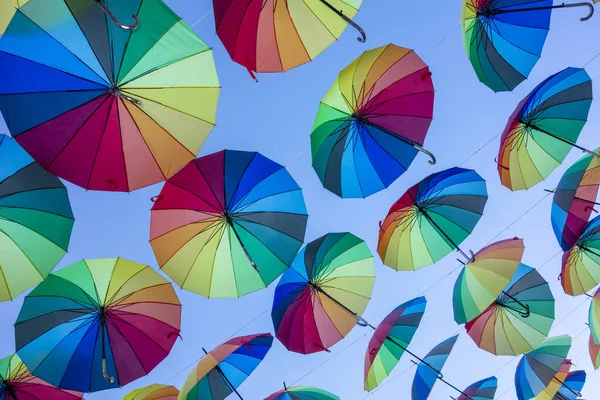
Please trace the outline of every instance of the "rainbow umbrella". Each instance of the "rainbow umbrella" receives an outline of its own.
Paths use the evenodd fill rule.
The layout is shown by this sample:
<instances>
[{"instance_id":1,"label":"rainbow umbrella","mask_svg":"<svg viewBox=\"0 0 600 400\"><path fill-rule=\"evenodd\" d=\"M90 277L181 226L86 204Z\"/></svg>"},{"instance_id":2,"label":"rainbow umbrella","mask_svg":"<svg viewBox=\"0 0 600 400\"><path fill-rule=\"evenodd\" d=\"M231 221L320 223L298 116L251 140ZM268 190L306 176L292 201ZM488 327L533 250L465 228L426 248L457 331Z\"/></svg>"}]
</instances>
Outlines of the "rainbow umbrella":
<instances>
[{"instance_id":1,"label":"rainbow umbrella","mask_svg":"<svg viewBox=\"0 0 600 400\"><path fill-rule=\"evenodd\" d=\"M563 335L546 339L534 349L524 354L517 367L515 375L515 386L518 399L523 400L534 398L544 390L556 376L564 362L571 346L571 337L567 335ZM565 382L557 382L563 384Z\"/></svg>"},{"instance_id":2,"label":"rainbow umbrella","mask_svg":"<svg viewBox=\"0 0 600 400\"><path fill-rule=\"evenodd\" d=\"M430 175L409 189L390 209L380 228L378 244L378 252L384 264L396 270L414 270L435 263L454 250L458 251L468 260L472 259L458 247L472 231L481 217L487 200L487 192L485 180L472 170L455 167Z\"/></svg>"},{"instance_id":3,"label":"rainbow umbrella","mask_svg":"<svg viewBox=\"0 0 600 400\"><path fill-rule=\"evenodd\" d=\"M556 395L554 399L557 400L574 400L578 399L585 384L587 373L583 370L576 370L569 373L564 381L564 385L561 386Z\"/></svg>"},{"instance_id":4,"label":"rainbow umbrella","mask_svg":"<svg viewBox=\"0 0 600 400\"><path fill-rule=\"evenodd\" d=\"M399 306L386 316L376 329L369 343L365 357L364 389L370 392L375 388L390 374L392 370L398 363L403 354L407 352L416 358L418 358L407 349L420 323L426 307L426 299L423 297L418 297Z\"/></svg>"},{"instance_id":5,"label":"rainbow umbrella","mask_svg":"<svg viewBox=\"0 0 600 400\"><path fill-rule=\"evenodd\" d=\"M463 391L464 395L459 396L457 400L493 400L497 389L497 378L493 376L476 382L468 387Z\"/></svg>"},{"instance_id":6,"label":"rainbow umbrella","mask_svg":"<svg viewBox=\"0 0 600 400\"><path fill-rule=\"evenodd\" d=\"M591 335L595 343L600 344L600 287L591 298L591 302L589 310L588 319L588 324L590 328Z\"/></svg>"},{"instance_id":7,"label":"rainbow umbrella","mask_svg":"<svg viewBox=\"0 0 600 400\"><path fill-rule=\"evenodd\" d=\"M596 287L600 282L600 216L597 216L587 224L584 231L578 240L572 248L563 254L562 261L562 269L560 277L562 286L565 292L572 296L582 295Z\"/></svg>"},{"instance_id":8,"label":"rainbow umbrella","mask_svg":"<svg viewBox=\"0 0 600 400\"><path fill-rule=\"evenodd\" d=\"M341 400L338 396L319 388L304 386L297 386L293 387L286 387L282 390L274 393L263 400Z\"/></svg>"},{"instance_id":9,"label":"rainbow umbrella","mask_svg":"<svg viewBox=\"0 0 600 400\"><path fill-rule=\"evenodd\" d=\"M62 390L55 387L35 376L34 377L21 360L18 355L14 354L0 360L0 400L73 400L82 399L83 393Z\"/></svg>"},{"instance_id":10,"label":"rainbow umbrella","mask_svg":"<svg viewBox=\"0 0 600 400\"><path fill-rule=\"evenodd\" d=\"M365 242L350 233L329 233L309 243L300 251L290 267L282 276L275 290L272 312L272 318L277 338L288 350L303 354L325 351L346 336L357 323L362 326L369 325L360 315L364 312L372 293L375 277L373 256Z\"/></svg>"},{"instance_id":11,"label":"rainbow umbrella","mask_svg":"<svg viewBox=\"0 0 600 400\"><path fill-rule=\"evenodd\" d=\"M509 120L501 138L497 168L502 184L513 191L527 189L547 178L553 170L561 164L573 146L596 157L600 156L575 144L586 122L592 100L592 81L584 69L569 67L549 77L541 83L521 101Z\"/></svg>"},{"instance_id":12,"label":"rainbow umbrella","mask_svg":"<svg viewBox=\"0 0 600 400\"><path fill-rule=\"evenodd\" d=\"M363 198L386 188L405 172L420 150L432 157L431 164L435 163L434 155L421 148L433 117L434 91L429 68L413 50L390 44L363 53L341 72L321 102L311 135L311 142L313 167L325 188L341 197Z\"/></svg>"},{"instance_id":13,"label":"rainbow umbrella","mask_svg":"<svg viewBox=\"0 0 600 400\"><path fill-rule=\"evenodd\" d=\"M595 206L600 184L600 158L593 155L585 155L570 167L563 175L558 185L554 191L551 214L552 228L563 251L568 251L577 241L583 232ZM600 148L593 151L600 154Z\"/></svg>"},{"instance_id":14,"label":"rainbow umbrella","mask_svg":"<svg viewBox=\"0 0 600 400\"><path fill-rule=\"evenodd\" d=\"M593 365L594 365L594 369L596 369L600 368L600 344L596 344L591 334L590 335L588 346L588 348L591 360Z\"/></svg>"},{"instance_id":15,"label":"rainbow umbrella","mask_svg":"<svg viewBox=\"0 0 600 400\"><path fill-rule=\"evenodd\" d=\"M499 297L479 316L466 325L467 333L480 348L496 355L517 355L531 350L541 343L547 336L554 320L554 298L547 282L535 269L520 263L510 283L504 289Z\"/></svg>"},{"instance_id":16,"label":"rainbow umbrella","mask_svg":"<svg viewBox=\"0 0 600 400\"><path fill-rule=\"evenodd\" d=\"M352 19L356 14L363 0L319 0L315 1L301 0L290 3L274 0L213 0L214 15L217 34L228 52L233 61L245 67L256 81L255 72L283 72L289 70L312 60L339 38L349 23L362 34L357 40L366 42L366 34Z\"/></svg>"},{"instance_id":17,"label":"rainbow umbrella","mask_svg":"<svg viewBox=\"0 0 600 400\"><path fill-rule=\"evenodd\" d=\"M225 150L193 160L167 182L155 200L151 215L150 241L160 267L168 275L182 288L207 297L239 297L266 287L288 268L303 243L308 217L301 189L284 167L255 152Z\"/></svg>"},{"instance_id":18,"label":"rainbow umbrella","mask_svg":"<svg viewBox=\"0 0 600 400\"><path fill-rule=\"evenodd\" d=\"M453 299L454 318L457 324L464 324L471 321L483 313L502 294L507 295L503 291L509 283L518 267L522 258L524 249L523 239L516 238L499 241L485 247L472 257L472 261L468 262L460 273L454 286Z\"/></svg>"},{"instance_id":19,"label":"rainbow umbrella","mask_svg":"<svg viewBox=\"0 0 600 400\"><path fill-rule=\"evenodd\" d=\"M20 7L29 1L27 0L3 0L0 4L0 37L3 33L10 22L16 11L18 7Z\"/></svg>"},{"instance_id":20,"label":"rainbow umbrella","mask_svg":"<svg viewBox=\"0 0 600 400\"><path fill-rule=\"evenodd\" d=\"M126 395L122 400L177 400L179 390L172 386L165 385L161 384L154 384L133 391Z\"/></svg>"},{"instance_id":21,"label":"rainbow umbrella","mask_svg":"<svg viewBox=\"0 0 600 400\"><path fill-rule=\"evenodd\" d=\"M84 260L53 273L26 296L15 325L15 332L17 352L31 373L57 387L84 392L93 392L122 386L147 374L168 355L180 332L181 305L170 283L150 267L120 258Z\"/></svg>"},{"instance_id":22,"label":"rainbow umbrella","mask_svg":"<svg viewBox=\"0 0 600 400\"><path fill-rule=\"evenodd\" d=\"M9 301L46 278L67 251L74 221L67 191L63 183L56 177L47 173L12 139L4 135L0 135L0 274L0 301Z\"/></svg>"},{"instance_id":23,"label":"rainbow umbrella","mask_svg":"<svg viewBox=\"0 0 600 400\"><path fill-rule=\"evenodd\" d=\"M242 399L237 389L259 365L270 349L273 341L272 335L267 333L232 338L209 352L203 349L206 354L189 374L178 396L178 400L223 400L233 393Z\"/></svg>"},{"instance_id":24,"label":"rainbow umbrella","mask_svg":"<svg viewBox=\"0 0 600 400\"><path fill-rule=\"evenodd\" d=\"M195 157L214 124L219 90L219 84L211 49L161 0L31 0L16 12L0 42L0 108L11 134L44 169L85 189L126 192L164 181ZM119 20L132 20L133 26L122 25Z\"/></svg>"}]
</instances>

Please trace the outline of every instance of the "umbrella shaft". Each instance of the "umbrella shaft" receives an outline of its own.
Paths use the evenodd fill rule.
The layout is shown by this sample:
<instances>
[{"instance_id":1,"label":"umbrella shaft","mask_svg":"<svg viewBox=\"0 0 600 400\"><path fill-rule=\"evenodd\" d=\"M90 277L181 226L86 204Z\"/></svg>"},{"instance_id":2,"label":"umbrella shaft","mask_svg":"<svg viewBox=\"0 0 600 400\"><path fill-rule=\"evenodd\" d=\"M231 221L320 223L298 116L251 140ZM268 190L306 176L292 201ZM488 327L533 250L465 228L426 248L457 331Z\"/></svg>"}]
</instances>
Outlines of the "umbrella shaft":
<instances>
[{"instance_id":1,"label":"umbrella shaft","mask_svg":"<svg viewBox=\"0 0 600 400\"><path fill-rule=\"evenodd\" d=\"M560 383L560 384L571 392L578 397L582 396L581 395L581 393L577 391L574 390L567 385L566 384L566 383L559 379L555 377L553 379ZM562 397L560 398L565 398L567 397L561 394ZM558 396L558 393L557 394Z\"/></svg>"},{"instance_id":2,"label":"umbrella shaft","mask_svg":"<svg viewBox=\"0 0 600 400\"><path fill-rule=\"evenodd\" d=\"M468 261L472 259L470 257L448 236L427 213L423 208L418 205L416 205L418 209L423 215L434 227L440 234L446 238L455 249L457 251Z\"/></svg>"},{"instance_id":3,"label":"umbrella shaft","mask_svg":"<svg viewBox=\"0 0 600 400\"><path fill-rule=\"evenodd\" d=\"M577 197L574 197L574 199L587 203L596 205L600 205L600 203L599 203L589 200Z\"/></svg>"},{"instance_id":4,"label":"umbrella shaft","mask_svg":"<svg viewBox=\"0 0 600 400\"><path fill-rule=\"evenodd\" d=\"M249 254L237 232L233 224L233 221L229 215L227 213L226 217L227 223L230 225L231 229L234 233L245 255L254 269L258 272L258 268Z\"/></svg>"},{"instance_id":5,"label":"umbrella shaft","mask_svg":"<svg viewBox=\"0 0 600 400\"><path fill-rule=\"evenodd\" d=\"M339 306L344 310L355 318L358 320L356 321L361 321L367 326L368 326L374 330L376 329L375 327L366 321L356 313L351 310L344 305L336 299L330 295L321 288L315 285L313 287L320 293L327 297L328 298Z\"/></svg>"},{"instance_id":6,"label":"umbrella shaft","mask_svg":"<svg viewBox=\"0 0 600 400\"><path fill-rule=\"evenodd\" d=\"M495 302L502 307L521 313L524 318L529 317L530 311L529 306L523 303L508 293L504 291L502 291L502 293L511 299L523 308L523 310L518 309L514 307L512 307L500 302Z\"/></svg>"},{"instance_id":7,"label":"umbrella shaft","mask_svg":"<svg viewBox=\"0 0 600 400\"><path fill-rule=\"evenodd\" d=\"M218 365L217 364L215 368L221 377L230 388L238 397L240 400L244 400L243 399L231 382L227 378L224 373ZM202 346L202 349L207 356L208 354L208 353Z\"/></svg>"},{"instance_id":8,"label":"umbrella shaft","mask_svg":"<svg viewBox=\"0 0 600 400\"><path fill-rule=\"evenodd\" d=\"M526 122L520 121L520 122L524 124L528 127L536 129L536 130L554 138L562 142L578 149L588 154L593 155L600 158L600 154L594 152L580 146L579 146L575 143L560 137L537 126Z\"/></svg>"}]
</instances>

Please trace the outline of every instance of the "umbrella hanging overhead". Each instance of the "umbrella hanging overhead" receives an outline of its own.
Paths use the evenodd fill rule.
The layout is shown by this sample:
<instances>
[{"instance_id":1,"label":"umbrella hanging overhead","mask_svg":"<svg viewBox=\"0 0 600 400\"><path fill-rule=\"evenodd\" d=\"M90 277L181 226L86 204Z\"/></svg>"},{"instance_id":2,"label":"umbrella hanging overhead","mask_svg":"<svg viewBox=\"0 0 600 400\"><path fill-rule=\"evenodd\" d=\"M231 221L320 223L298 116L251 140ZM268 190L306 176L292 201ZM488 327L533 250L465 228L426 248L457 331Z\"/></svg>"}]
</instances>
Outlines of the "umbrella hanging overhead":
<instances>
[{"instance_id":1,"label":"umbrella hanging overhead","mask_svg":"<svg viewBox=\"0 0 600 400\"><path fill-rule=\"evenodd\" d=\"M535 268L520 264L510 282L495 301L479 316L466 325L467 333L480 348L496 355L517 355L532 350L546 339L555 317L554 310L555 301L548 284Z\"/></svg>"},{"instance_id":2,"label":"umbrella hanging overhead","mask_svg":"<svg viewBox=\"0 0 600 400\"><path fill-rule=\"evenodd\" d=\"M83 394L77 392L61 390L49 384L36 376L33 376L21 360L18 355L15 354L10 356L0 359L0 399L5 400L40 400L44 399L53 400L73 400L82 399Z\"/></svg>"},{"instance_id":3,"label":"umbrella hanging overhead","mask_svg":"<svg viewBox=\"0 0 600 400\"><path fill-rule=\"evenodd\" d=\"M487 192L485 180L472 170L455 167L430 175L409 189L390 209L380 228L378 244L378 252L384 264L396 270L414 270L435 263L454 250L460 252L466 260L472 259L458 247L466 237L470 234L481 217L487 200Z\"/></svg>"},{"instance_id":4,"label":"umbrella hanging overhead","mask_svg":"<svg viewBox=\"0 0 600 400\"><path fill-rule=\"evenodd\" d=\"M591 335L595 343L600 344L600 290L599 288L591 298L591 302L589 310L588 319L588 324L590 328Z\"/></svg>"},{"instance_id":5,"label":"umbrella hanging overhead","mask_svg":"<svg viewBox=\"0 0 600 400\"><path fill-rule=\"evenodd\" d=\"M292 262L303 242L308 217L301 189L284 167L255 152L224 150L194 160L168 180L152 206L150 241L160 268L182 288L207 297L239 297L266 287L284 272Z\"/></svg>"},{"instance_id":6,"label":"umbrella hanging overhead","mask_svg":"<svg viewBox=\"0 0 600 400\"><path fill-rule=\"evenodd\" d=\"M457 400L466 400L470 399L475 400L493 400L497 389L497 378L494 376L478 381L466 388L463 392L465 394L458 397Z\"/></svg>"},{"instance_id":7,"label":"umbrella hanging overhead","mask_svg":"<svg viewBox=\"0 0 600 400\"><path fill-rule=\"evenodd\" d=\"M272 318L277 338L288 350L303 354L325 351L345 337L357 323L362 326L369 325L360 315L364 312L372 293L375 277L373 256L365 242L350 233L329 233L309 243L300 251L290 267L282 276L275 290L272 312Z\"/></svg>"},{"instance_id":8,"label":"umbrella hanging overhead","mask_svg":"<svg viewBox=\"0 0 600 400\"><path fill-rule=\"evenodd\" d=\"M420 150L429 155L431 164L436 163L433 155L422 147L433 116L434 89L429 68L413 50L390 44L363 53L341 72L321 102L311 135L311 142L313 167L325 188L343 198L363 198L386 188L405 172Z\"/></svg>"},{"instance_id":9,"label":"umbrella hanging overhead","mask_svg":"<svg viewBox=\"0 0 600 400\"><path fill-rule=\"evenodd\" d=\"M122 400L177 400L179 390L173 386L171 386L160 384L154 384L133 391L126 395Z\"/></svg>"},{"instance_id":10,"label":"umbrella hanging overhead","mask_svg":"<svg viewBox=\"0 0 600 400\"><path fill-rule=\"evenodd\" d=\"M29 0L4 0L0 5L0 37L3 33L10 22L16 11L18 7L20 7L25 4Z\"/></svg>"},{"instance_id":11,"label":"umbrella hanging overhead","mask_svg":"<svg viewBox=\"0 0 600 400\"><path fill-rule=\"evenodd\" d=\"M466 51L473 67L480 81L496 92L512 90L527 78L540 57L545 40L549 29L552 9L574 7L589 7L589 15L580 20L585 21L593 15L594 9L591 3L564 4L553 6L552 0L463 0L463 11L461 21Z\"/></svg>"},{"instance_id":12,"label":"umbrella hanging overhead","mask_svg":"<svg viewBox=\"0 0 600 400\"><path fill-rule=\"evenodd\" d=\"M339 38L348 24L357 29L361 35L358 40L365 43L366 36L362 28L352 21L363 0L293 0L289 1L265 0L213 0L214 15L217 34L228 52L233 61L245 67L255 80L254 72L283 72L289 70L312 60Z\"/></svg>"},{"instance_id":13,"label":"umbrella hanging overhead","mask_svg":"<svg viewBox=\"0 0 600 400\"><path fill-rule=\"evenodd\" d=\"M315 387L301 386L296 386L294 387L290 387L272 394L263 400L341 400L338 396L324 390Z\"/></svg>"},{"instance_id":14,"label":"umbrella hanging overhead","mask_svg":"<svg viewBox=\"0 0 600 400\"><path fill-rule=\"evenodd\" d=\"M600 344L596 344L591 334L590 336L588 346L591 361L594 366L594 370L600 368Z\"/></svg>"},{"instance_id":15,"label":"umbrella hanging overhead","mask_svg":"<svg viewBox=\"0 0 600 400\"><path fill-rule=\"evenodd\" d=\"M573 146L596 157L600 155L577 145L576 142L587 120L592 100L592 82L585 69L569 67L549 77L541 83L527 96L522 100L510 118L502 135L497 162L497 168L502 184L513 191L527 189L546 179L555 168L561 164Z\"/></svg>"},{"instance_id":16,"label":"umbrella hanging overhead","mask_svg":"<svg viewBox=\"0 0 600 400\"><path fill-rule=\"evenodd\" d=\"M111 12L103 0L31 0L17 11L0 42L0 108L12 136L47 170L85 189L127 192L165 180L195 157L214 124L218 97L220 89L211 49L174 13L160 0L110 1ZM131 20L133 14L133 26L116 23L110 19Z\"/></svg>"},{"instance_id":17,"label":"umbrella hanging overhead","mask_svg":"<svg viewBox=\"0 0 600 400\"><path fill-rule=\"evenodd\" d=\"M57 387L85 392L92 392L119 387L147 374L168 355L180 331L181 305L170 283L150 267L120 258L84 260L53 273L26 296L15 325L15 332L17 353L33 374Z\"/></svg>"},{"instance_id":18,"label":"umbrella hanging overhead","mask_svg":"<svg viewBox=\"0 0 600 400\"><path fill-rule=\"evenodd\" d=\"M600 215L591 220L586 226L584 231L573 247L562 255L562 269L560 277L562 286L565 292L572 296L582 295L596 287L600 282Z\"/></svg>"},{"instance_id":19,"label":"umbrella hanging overhead","mask_svg":"<svg viewBox=\"0 0 600 400\"><path fill-rule=\"evenodd\" d=\"M233 393L242 399L237 389L259 365L270 349L273 341L272 335L268 333L259 334L236 337L227 341L209 352L203 349L206 354L189 374L178 396L178 400L223 400Z\"/></svg>"},{"instance_id":20,"label":"umbrella hanging overhead","mask_svg":"<svg viewBox=\"0 0 600 400\"><path fill-rule=\"evenodd\" d=\"M67 191L63 183L56 177L47 173L12 139L4 135L0 135L0 274L0 301L11 300L47 277L67 251L74 221Z\"/></svg>"}]
</instances>

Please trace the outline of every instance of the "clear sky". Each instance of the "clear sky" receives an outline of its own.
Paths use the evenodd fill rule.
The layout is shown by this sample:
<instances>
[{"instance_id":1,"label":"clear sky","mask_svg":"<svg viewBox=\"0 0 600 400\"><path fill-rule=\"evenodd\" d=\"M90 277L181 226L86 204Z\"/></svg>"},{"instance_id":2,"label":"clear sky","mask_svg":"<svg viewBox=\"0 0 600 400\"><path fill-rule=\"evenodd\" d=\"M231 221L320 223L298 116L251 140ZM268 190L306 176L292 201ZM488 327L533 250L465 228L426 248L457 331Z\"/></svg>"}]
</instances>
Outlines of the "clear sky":
<instances>
[{"instance_id":1,"label":"clear sky","mask_svg":"<svg viewBox=\"0 0 600 400\"><path fill-rule=\"evenodd\" d=\"M232 62L215 33L211 0L166 0L169 5L213 48L222 88L216 126L201 151L200 156L225 148L257 151L286 166L303 189L309 214L307 243L328 232L349 231L366 240L375 256L377 278L372 299L363 317L375 325L398 305L424 293L429 305L409 350L424 356L434 345L457 333L461 334L443 372L446 379L461 388L494 374L500 379L496 399L515 400L514 371L520 357L496 357L478 349L463 329L452 320L451 292L460 267L455 254L417 272L396 272L382 265L376 253L378 221L383 219L392 203L409 187L431 173L458 165L475 170L487 180L489 199L483 218L461 247L477 251L493 239L524 237L526 246L524 263L537 268L548 281L556 299L556 321L550 335L570 334L574 339L569 357L589 374L583 397L594 400L600 392L600 375L594 372L587 350L589 332L585 324L590 302L586 297L572 298L564 294L557 278L560 271L560 248L552 232L550 221L551 196L542 190L554 188L564 170L583 154L574 150L549 179L526 192L513 193L500 185L494 162L502 129L515 106L538 82L568 66L581 67L599 53L600 13L587 22L579 22L582 10L560 10L555 12L543 55L529 78L512 93L495 94L477 80L463 48L460 26L461 1L366 0L356 19L369 36L365 45L356 41L356 31L349 28L338 41L311 63L284 74L261 74L257 85L242 67ZM388 189L363 200L343 200L323 189L311 166L309 136L320 101L339 71L364 51L389 43L414 49L430 67L436 91L434 120L424 145L436 155L438 164L430 166L425 155L418 155L411 168ZM358 326L329 353L304 356L288 352L278 341L252 376L239 389L245 399L261 399L282 387L282 383L320 386L348 400L409 399L415 369L407 354L379 389L369 394L363 390L364 353L372 331ZM202 353L201 346L209 349L236 335L273 331L270 312L275 284L268 288L236 300L207 299L178 289L183 306L182 340L177 342L168 358L151 373L121 389L87 395L87 399L118 399L131 390L153 383L168 383L180 387ZM150 198L160 192L160 184L128 194L88 192L68 184L76 221L69 252L57 269L83 259L120 256L157 267L149 242ZM13 324L23 301L22 295L14 301L0 304L0 357L14 353ZM592 149L600 146L600 102L594 103L579 143ZM430 399L446 399L457 394L438 381ZM600 56L585 67L592 78L600 78ZM0 120L0 132L7 129Z\"/></svg>"}]
</instances>

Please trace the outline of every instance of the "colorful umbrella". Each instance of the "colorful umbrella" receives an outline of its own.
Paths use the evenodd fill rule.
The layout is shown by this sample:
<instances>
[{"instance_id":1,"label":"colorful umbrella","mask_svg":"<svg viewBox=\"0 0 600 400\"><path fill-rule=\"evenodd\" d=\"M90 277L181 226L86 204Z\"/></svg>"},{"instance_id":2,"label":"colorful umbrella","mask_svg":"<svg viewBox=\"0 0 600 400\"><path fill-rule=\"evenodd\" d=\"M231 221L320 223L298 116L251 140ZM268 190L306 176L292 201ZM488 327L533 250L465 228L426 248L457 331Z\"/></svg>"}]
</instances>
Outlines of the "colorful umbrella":
<instances>
[{"instance_id":1,"label":"colorful umbrella","mask_svg":"<svg viewBox=\"0 0 600 400\"><path fill-rule=\"evenodd\" d=\"M594 341L593 337L590 335L588 346L590 356L593 366L594 364L594 369L596 369L600 368L600 344L596 344Z\"/></svg>"},{"instance_id":2,"label":"colorful umbrella","mask_svg":"<svg viewBox=\"0 0 600 400\"><path fill-rule=\"evenodd\" d=\"M166 183L152 208L150 241L160 267L167 274L182 288L207 297L239 297L266 287L288 268L303 243L308 217L301 189L284 167L255 152L224 150L192 161Z\"/></svg>"},{"instance_id":3,"label":"colorful umbrella","mask_svg":"<svg viewBox=\"0 0 600 400\"><path fill-rule=\"evenodd\" d=\"M582 295L596 287L600 282L600 216L597 216L587 224L584 231L574 246L568 251L563 254L562 261L562 271L560 277L562 286L565 292L572 296Z\"/></svg>"},{"instance_id":4,"label":"colorful umbrella","mask_svg":"<svg viewBox=\"0 0 600 400\"><path fill-rule=\"evenodd\" d=\"M289 70L312 60L339 38L348 24L356 28L360 33L359 41L365 42L366 36L363 30L352 20L363 0L320 0L316 1L300 0L291 2L272 0L213 0L215 22L217 33L233 61L245 67L255 80L254 72L281 72Z\"/></svg>"},{"instance_id":5,"label":"colorful umbrella","mask_svg":"<svg viewBox=\"0 0 600 400\"><path fill-rule=\"evenodd\" d=\"M594 342L600 344L600 287L591 298L591 302L588 317L588 324L590 328L592 339L593 337Z\"/></svg>"},{"instance_id":6,"label":"colorful umbrella","mask_svg":"<svg viewBox=\"0 0 600 400\"><path fill-rule=\"evenodd\" d=\"M209 352L203 349L206 354L189 374L179 395L178 400L223 400L233 393L242 399L237 389L256 368L264 358L270 349L273 341L272 335L268 333L259 334L237 337L229 340Z\"/></svg>"},{"instance_id":7,"label":"colorful umbrella","mask_svg":"<svg viewBox=\"0 0 600 400\"><path fill-rule=\"evenodd\" d=\"M600 158L593 155L585 155L570 167L563 175L557 187L554 191L553 202L551 213L552 228L563 251L568 251L577 241L583 232L593 210L593 206L597 205L596 200L600 184ZM600 148L593 151L600 154Z\"/></svg>"},{"instance_id":8,"label":"colorful umbrella","mask_svg":"<svg viewBox=\"0 0 600 400\"><path fill-rule=\"evenodd\" d=\"M284 273L276 287L272 312L272 318L277 337L288 350L304 354L326 351L348 334L357 322L361 326L369 325L359 316L364 312L372 293L375 277L373 256L365 242L350 233L329 233L309 243L300 251L289 269Z\"/></svg>"},{"instance_id":9,"label":"colorful umbrella","mask_svg":"<svg viewBox=\"0 0 600 400\"><path fill-rule=\"evenodd\" d=\"M464 395L459 396L457 400L493 400L497 389L497 378L493 376L476 382L468 387L463 391Z\"/></svg>"},{"instance_id":10,"label":"colorful umbrella","mask_svg":"<svg viewBox=\"0 0 600 400\"><path fill-rule=\"evenodd\" d=\"M573 146L595 156L600 157L599 155L575 144L586 122L592 100L592 81L584 69L569 67L543 81L527 96L521 101L509 120L501 138L497 167L502 185L513 191L527 189L546 179L555 168L562 163Z\"/></svg>"},{"instance_id":11,"label":"colorful umbrella","mask_svg":"<svg viewBox=\"0 0 600 400\"><path fill-rule=\"evenodd\" d=\"M177 400L179 390L172 386L165 385L161 384L154 384L133 391L129 393L129 394L122 398L122 400Z\"/></svg>"},{"instance_id":12,"label":"colorful umbrella","mask_svg":"<svg viewBox=\"0 0 600 400\"><path fill-rule=\"evenodd\" d=\"M15 354L10 356L0 359L0 399L5 400L40 400L44 399L53 400L73 400L82 399L83 394L75 392L61 390L51 385L37 377L33 376L21 360L18 355Z\"/></svg>"},{"instance_id":13,"label":"colorful umbrella","mask_svg":"<svg viewBox=\"0 0 600 400\"><path fill-rule=\"evenodd\" d=\"M576 400L582 394L580 393L585 384L586 378L586 372L583 370L569 372L569 373L554 399L555 400Z\"/></svg>"},{"instance_id":14,"label":"colorful umbrella","mask_svg":"<svg viewBox=\"0 0 600 400\"><path fill-rule=\"evenodd\" d=\"M315 387L299 386L294 387L284 388L286 389L276 392L263 400L341 400L338 396L324 390Z\"/></svg>"},{"instance_id":15,"label":"colorful umbrella","mask_svg":"<svg viewBox=\"0 0 600 400\"><path fill-rule=\"evenodd\" d=\"M516 238L499 241L487 246L474 255L472 261L468 262L460 273L454 286L453 299L454 319L459 324L468 323L480 315L502 294L504 289L508 285L521 261L524 250L523 239Z\"/></svg>"},{"instance_id":16,"label":"colorful umbrella","mask_svg":"<svg viewBox=\"0 0 600 400\"><path fill-rule=\"evenodd\" d=\"M461 20L466 51L479 80L495 92L512 90L527 78L540 57L545 40L549 29L552 9L559 8L585 6L590 8L590 15L580 20L585 21L593 15L594 10L592 5L587 3L552 5L552 0L464 0L463 14Z\"/></svg>"},{"instance_id":17,"label":"colorful umbrella","mask_svg":"<svg viewBox=\"0 0 600 400\"><path fill-rule=\"evenodd\" d=\"M120 258L84 260L53 273L26 297L15 325L15 332L17 353L33 374L57 387L85 392L93 392L122 386L148 373L168 355L180 332L181 305L170 283L150 267Z\"/></svg>"},{"instance_id":18,"label":"colorful umbrella","mask_svg":"<svg viewBox=\"0 0 600 400\"><path fill-rule=\"evenodd\" d=\"M370 341L365 356L364 390L371 391L376 387L390 374L392 370L397 364L409 345L420 323L426 307L426 299L423 297L418 297L399 306L389 313L379 325ZM410 351L408 353L414 356Z\"/></svg>"},{"instance_id":19,"label":"colorful umbrella","mask_svg":"<svg viewBox=\"0 0 600 400\"><path fill-rule=\"evenodd\" d=\"M0 108L12 136L47 170L86 189L110 191L130 191L166 180L195 157L214 124L219 90L219 84L211 49L174 13L160 0L31 0L18 10L0 41ZM134 25L130 27L113 23L106 12L116 19L130 20L133 14ZM105 2L110 2L113 12L106 7Z\"/></svg>"},{"instance_id":20,"label":"colorful umbrella","mask_svg":"<svg viewBox=\"0 0 600 400\"><path fill-rule=\"evenodd\" d=\"M390 44L372 50L366 51L341 72L321 102L311 136L313 167L325 188L341 197L363 198L386 188L405 172L420 150L432 158L430 164L436 163L433 155L421 147L423 143L433 117L434 89L428 67L413 50Z\"/></svg>"},{"instance_id":21,"label":"colorful umbrella","mask_svg":"<svg viewBox=\"0 0 600 400\"><path fill-rule=\"evenodd\" d=\"M0 5L0 37L3 33L10 22L16 11L18 7L20 7L25 4L29 0L4 0Z\"/></svg>"},{"instance_id":22,"label":"colorful umbrella","mask_svg":"<svg viewBox=\"0 0 600 400\"><path fill-rule=\"evenodd\" d=\"M542 342L547 336L554 320L554 298L547 282L535 269L520 263L511 281L504 289L501 295L479 316L466 325L466 330L469 335L480 348L496 355L517 355L531 350Z\"/></svg>"},{"instance_id":23,"label":"colorful umbrella","mask_svg":"<svg viewBox=\"0 0 600 400\"><path fill-rule=\"evenodd\" d=\"M557 372L552 379L544 389L536 396L531 400L553 400L557 393L560 388L567 377L572 364L570 359L566 359L562 364Z\"/></svg>"},{"instance_id":24,"label":"colorful umbrella","mask_svg":"<svg viewBox=\"0 0 600 400\"><path fill-rule=\"evenodd\" d=\"M380 226L378 252L384 264L396 270L413 270L433 264L454 250L459 251L467 260L472 259L458 247L472 231L482 215L487 199L486 183L475 171L456 167L430 175L412 187L391 207L387 216Z\"/></svg>"},{"instance_id":25,"label":"colorful umbrella","mask_svg":"<svg viewBox=\"0 0 600 400\"><path fill-rule=\"evenodd\" d=\"M561 366L565 360L571 346L571 337L567 335L563 335L547 339L534 349L523 356L519 362L515 375L515 384L518 400L524 400L533 398L543 391L555 377Z\"/></svg>"},{"instance_id":26,"label":"colorful umbrella","mask_svg":"<svg viewBox=\"0 0 600 400\"><path fill-rule=\"evenodd\" d=\"M45 279L68 250L74 220L66 188L58 178L45 172L16 142L4 135L0 135L0 274L0 301L10 300Z\"/></svg>"}]
</instances>

